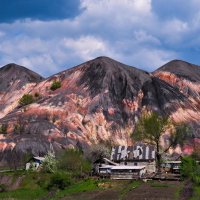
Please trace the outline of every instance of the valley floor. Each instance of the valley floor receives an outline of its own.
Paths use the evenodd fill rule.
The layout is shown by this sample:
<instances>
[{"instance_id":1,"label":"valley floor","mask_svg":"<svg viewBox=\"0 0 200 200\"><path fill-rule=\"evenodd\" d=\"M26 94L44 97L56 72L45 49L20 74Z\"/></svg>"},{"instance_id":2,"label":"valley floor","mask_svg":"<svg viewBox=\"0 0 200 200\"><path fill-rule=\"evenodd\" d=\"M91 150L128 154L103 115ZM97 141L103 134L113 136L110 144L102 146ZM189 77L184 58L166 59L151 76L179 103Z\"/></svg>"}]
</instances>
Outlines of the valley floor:
<instances>
[{"instance_id":1,"label":"valley floor","mask_svg":"<svg viewBox=\"0 0 200 200\"><path fill-rule=\"evenodd\" d=\"M154 182L144 183L140 182L138 186L130 186L134 184L133 183L125 184L124 187L120 188L113 188L104 190L87 192L83 192L78 194L74 194L64 197L63 200L81 200L85 199L92 200L105 200L103 199L116 200L120 199L129 200L162 200L189 199L187 198L181 198L181 190L183 186L183 183L179 182L164 182L152 181Z\"/></svg>"},{"instance_id":2,"label":"valley floor","mask_svg":"<svg viewBox=\"0 0 200 200\"><path fill-rule=\"evenodd\" d=\"M83 180L78 180L63 190L59 190L55 189L48 190L41 186L49 179L48 174L38 174L36 173L24 174L21 172L18 174L7 174L8 177L12 177L14 185L16 186L16 182L18 182L18 186L9 191L8 187L5 191L0 192L0 199L15 200L15 199L26 200L52 200L56 199L67 200L129 200L185 200L200 200L199 196L200 187L194 187L194 193L192 199L192 185L185 181L180 182L178 181L151 181L145 182L141 181L113 180L99 180L95 178L90 178ZM11 179L9 183L12 183ZM23 176L23 181L21 180Z\"/></svg>"}]
</instances>

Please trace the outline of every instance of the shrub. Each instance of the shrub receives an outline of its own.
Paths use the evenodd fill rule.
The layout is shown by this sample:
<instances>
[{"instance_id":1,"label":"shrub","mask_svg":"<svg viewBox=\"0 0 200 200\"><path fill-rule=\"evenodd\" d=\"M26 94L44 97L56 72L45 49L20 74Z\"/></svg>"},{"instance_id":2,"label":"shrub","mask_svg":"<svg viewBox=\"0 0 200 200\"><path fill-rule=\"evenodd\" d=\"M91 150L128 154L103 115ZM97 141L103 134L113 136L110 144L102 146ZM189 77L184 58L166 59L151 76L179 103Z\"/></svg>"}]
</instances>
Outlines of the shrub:
<instances>
[{"instance_id":1,"label":"shrub","mask_svg":"<svg viewBox=\"0 0 200 200\"><path fill-rule=\"evenodd\" d=\"M192 156L187 156L182 159L181 167L180 169L182 177L187 178L191 180L196 184L200 184L200 167L196 161Z\"/></svg>"},{"instance_id":2,"label":"shrub","mask_svg":"<svg viewBox=\"0 0 200 200\"><path fill-rule=\"evenodd\" d=\"M61 154L58 161L59 163L59 169L69 171L67 172L71 172L75 175L81 175L89 173L91 170L91 163L84 157L83 153L77 150L71 149L65 149Z\"/></svg>"},{"instance_id":3,"label":"shrub","mask_svg":"<svg viewBox=\"0 0 200 200\"><path fill-rule=\"evenodd\" d=\"M3 134L7 134L7 130L8 126L7 124L2 124L0 128L0 133Z\"/></svg>"},{"instance_id":4,"label":"shrub","mask_svg":"<svg viewBox=\"0 0 200 200\"><path fill-rule=\"evenodd\" d=\"M50 180L49 184L47 185L47 189L50 190L53 188L55 189L59 189L64 190L67 186L71 185L72 181L70 177L68 177L70 176L64 173L57 173L53 175Z\"/></svg>"},{"instance_id":5,"label":"shrub","mask_svg":"<svg viewBox=\"0 0 200 200\"><path fill-rule=\"evenodd\" d=\"M49 152L48 153L47 155L46 155L44 160L42 164L42 168L45 172L56 173L57 169L57 161L54 154L53 154Z\"/></svg>"},{"instance_id":6,"label":"shrub","mask_svg":"<svg viewBox=\"0 0 200 200\"><path fill-rule=\"evenodd\" d=\"M34 102L34 99L32 95L30 94L25 94L20 98L19 102L20 106L23 106L28 105Z\"/></svg>"},{"instance_id":7,"label":"shrub","mask_svg":"<svg viewBox=\"0 0 200 200\"><path fill-rule=\"evenodd\" d=\"M55 79L51 85L50 89L53 91L61 87L61 82L59 81L55 81Z\"/></svg>"},{"instance_id":8,"label":"shrub","mask_svg":"<svg viewBox=\"0 0 200 200\"><path fill-rule=\"evenodd\" d=\"M110 156L110 150L106 145L102 144L95 144L97 145L92 145L88 151L87 154L87 158L91 161L93 162L99 159L105 158L109 158Z\"/></svg>"},{"instance_id":9,"label":"shrub","mask_svg":"<svg viewBox=\"0 0 200 200\"><path fill-rule=\"evenodd\" d=\"M0 184L0 192L5 192L6 190L6 185L2 184Z\"/></svg>"}]
</instances>

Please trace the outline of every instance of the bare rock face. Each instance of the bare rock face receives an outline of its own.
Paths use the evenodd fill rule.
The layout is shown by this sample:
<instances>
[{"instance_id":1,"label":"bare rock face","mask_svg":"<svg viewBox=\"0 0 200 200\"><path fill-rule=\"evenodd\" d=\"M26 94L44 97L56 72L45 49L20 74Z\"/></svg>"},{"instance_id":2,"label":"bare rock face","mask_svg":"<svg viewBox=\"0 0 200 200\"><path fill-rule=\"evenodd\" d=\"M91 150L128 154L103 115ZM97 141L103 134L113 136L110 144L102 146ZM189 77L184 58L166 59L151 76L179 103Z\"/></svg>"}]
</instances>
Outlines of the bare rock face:
<instances>
[{"instance_id":1,"label":"bare rock face","mask_svg":"<svg viewBox=\"0 0 200 200\"><path fill-rule=\"evenodd\" d=\"M8 64L0 69L0 118L4 117L7 114L13 110L18 106L18 102L21 97L26 93L29 93L34 86L40 81L44 79L42 77L36 73L24 67L14 64Z\"/></svg>"},{"instance_id":2,"label":"bare rock face","mask_svg":"<svg viewBox=\"0 0 200 200\"><path fill-rule=\"evenodd\" d=\"M199 125L200 117L200 67L183 61L175 60L168 63L160 68L154 72L154 76L155 76L169 84L174 88L180 92L185 99L187 99L187 103L183 102L185 107L183 109L179 107L178 109L170 113L174 121L180 122L193 123L191 124L195 125L196 135L198 138L200 135L200 123Z\"/></svg>"},{"instance_id":3,"label":"bare rock face","mask_svg":"<svg viewBox=\"0 0 200 200\"><path fill-rule=\"evenodd\" d=\"M199 67L180 61L173 61L160 68L151 74L133 67L128 66L106 57L100 57L75 67L57 74L45 79L34 73L22 68L23 73L18 76L13 72L6 72L12 69L0 68L0 81L1 79L1 74L9 74L8 77L14 77L14 84L10 78L5 81L0 82L0 90L3 93L1 97L2 101L0 105L0 124L8 124L8 134L0 136L0 158L5 164L11 152L30 152L33 154L38 155L45 154L51 142L56 150L58 149L78 146L84 150L93 143L97 143L101 141L106 141L114 144L127 145L131 144L130 135L134 129L135 124L143 110L152 110L164 115L168 115L174 120L178 122L187 122L198 128L200 107L199 97L200 93L200 74ZM24 93L39 94L39 96L34 103L20 108L17 107L18 100ZM61 82L61 87L54 91L50 89L52 82L56 80ZM10 102L8 97L15 99ZM199 134L197 129L196 136L198 138ZM7 102L4 97L7 96Z\"/></svg>"}]
</instances>

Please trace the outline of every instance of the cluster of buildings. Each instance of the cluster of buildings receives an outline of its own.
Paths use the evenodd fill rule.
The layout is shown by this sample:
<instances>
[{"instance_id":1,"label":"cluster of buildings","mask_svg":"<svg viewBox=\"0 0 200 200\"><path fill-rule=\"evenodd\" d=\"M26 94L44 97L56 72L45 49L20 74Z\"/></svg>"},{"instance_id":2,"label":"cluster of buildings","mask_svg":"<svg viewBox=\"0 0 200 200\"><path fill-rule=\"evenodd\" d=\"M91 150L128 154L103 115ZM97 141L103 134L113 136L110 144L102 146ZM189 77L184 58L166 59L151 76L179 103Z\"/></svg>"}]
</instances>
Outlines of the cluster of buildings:
<instances>
[{"instance_id":1,"label":"cluster of buildings","mask_svg":"<svg viewBox=\"0 0 200 200\"><path fill-rule=\"evenodd\" d=\"M132 146L117 146L112 148L111 156L110 159L104 158L95 161L93 164L95 174L96 174L102 177L109 177L112 179L131 179L150 178L155 176L157 170L156 165L156 153L154 145L149 145L142 143L138 143ZM162 164L162 172L167 173L179 173L181 161L179 156L179 158L173 158L172 160L164 161ZM32 157L26 164L26 170L32 169L35 170L39 169L40 165L44 162L45 157ZM52 149L52 155L56 156Z\"/></svg>"},{"instance_id":2,"label":"cluster of buildings","mask_svg":"<svg viewBox=\"0 0 200 200\"><path fill-rule=\"evenodd\" d=\"M94 169L97 174L104 177L109 177L112 179L128 179L141 178L150 177L154 175L155 175L157 169L156 168L156 152L154 146L141 143L139 143L132 146L120 146L114 147L112 148L111 157L110 159L105 158L98 160L94 163ZM180 168L181 161L180 160L176 161L167 161L162 164L162 170L166 173L170 172L173 173L178 173Z\"/></svg>"}]
</instances>

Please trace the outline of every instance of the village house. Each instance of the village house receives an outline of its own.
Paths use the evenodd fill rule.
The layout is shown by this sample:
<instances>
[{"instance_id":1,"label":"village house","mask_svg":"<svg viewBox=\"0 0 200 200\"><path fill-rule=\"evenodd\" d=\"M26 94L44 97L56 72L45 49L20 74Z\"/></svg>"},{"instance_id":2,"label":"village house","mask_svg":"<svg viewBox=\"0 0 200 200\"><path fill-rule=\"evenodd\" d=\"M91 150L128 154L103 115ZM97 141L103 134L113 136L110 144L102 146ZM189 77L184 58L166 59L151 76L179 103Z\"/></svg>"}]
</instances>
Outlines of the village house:
<instances>
[{"instance_id":1,"label":"village house","mask_svg":"<svg viewBox=\"0 0 200 200\"><path fill-rule=\"evenodd\" d=\"M111 168L111 172L110 177L112 179L139 179L143 177L146 173L146 171L145 166L133 166L129 165L131 166L125 165L117 165L119 166L114 166Z\"/></svg>"},{"instance_id":2,"label":"village house","mask_svg":"<svg viewBox=\"0 0 200 200\"><path fill-rule=\"evenodd\" d=\"M37 170L44 160L46 158L37 156L36 157L32 157L26 164L25 170L26 169L27 170L32 169L33 170Z\"/></svg>"},{"instance_id":3,"label":"village house","mask_svg":"<svg viewBox=\"0 0 200 200\"><path fill-rule=\"evenodd\" d=\"M94 172L100 176L103 177L109 177L112 179L136 179L144 177L150 175L154 174L156 171L155 150L154 146L141 143L138 143L132 146L117 146L112 148L111 157L111 159L103 158L98 160L94 162Z\"/></svg>"},{"instance_id":4,"label":"village house","mask_svg":"<svg viewBox=\"0 0 200 200\"><path fill-rule=\"evenodd\" d=\"M156 172L156 168L155 153L156 155L155 149L153 145L149 145L142 143L138 143L132 146L117 146L112 148L111 157L111 161L112 161L121 165L130 166L144 166L147 174L151 174Z\"/></svg>"},{"instance_id":5,"label":"village house","mask_svg":"<svg viewBox=\"0 0 200 200\"><path fill-rule=\"evenodd\" d=\"M135 179L142 178L146 173L146 171L145 166L137 166L133 165L128 166L123 164L121 165L118 163L116 163L106 158L104 158L97 160L94 164L94 169L96 173L97 174L101 177L105 177L113 179Z\"/></svg>"}]
</instances>

